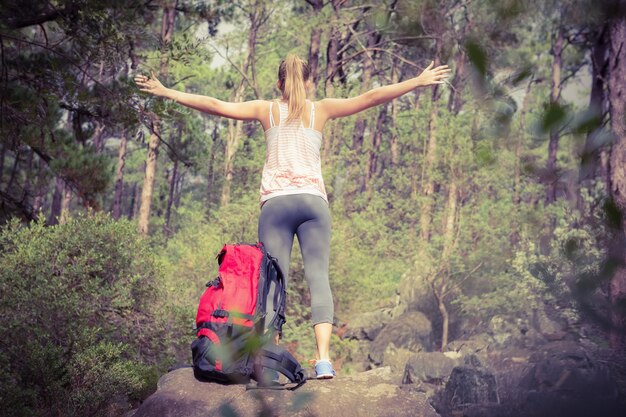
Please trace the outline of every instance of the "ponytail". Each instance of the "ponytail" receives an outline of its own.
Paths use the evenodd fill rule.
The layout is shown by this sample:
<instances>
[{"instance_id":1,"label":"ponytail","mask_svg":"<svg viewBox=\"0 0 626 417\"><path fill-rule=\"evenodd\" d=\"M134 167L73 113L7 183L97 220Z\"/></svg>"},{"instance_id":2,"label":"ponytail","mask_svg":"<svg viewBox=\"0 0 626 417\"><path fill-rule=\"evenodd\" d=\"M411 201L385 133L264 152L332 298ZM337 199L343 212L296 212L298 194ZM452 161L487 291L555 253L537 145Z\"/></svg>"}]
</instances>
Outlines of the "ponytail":
<instances>
[{"instance_id":1,"label":"ponytail","mask_svg":"<svg viewBox=\"0 0 626 417\"><path fill-rule=\"evenodd\" d=\"M298 57L292 54L289 54L281 63L279 67L279 85L284 97L288 102L288 116L287 120L291 120L300 118L304 111L306 98L305 81L309 79L310 72L308 64Z\"/></svg>"}]
</instances>

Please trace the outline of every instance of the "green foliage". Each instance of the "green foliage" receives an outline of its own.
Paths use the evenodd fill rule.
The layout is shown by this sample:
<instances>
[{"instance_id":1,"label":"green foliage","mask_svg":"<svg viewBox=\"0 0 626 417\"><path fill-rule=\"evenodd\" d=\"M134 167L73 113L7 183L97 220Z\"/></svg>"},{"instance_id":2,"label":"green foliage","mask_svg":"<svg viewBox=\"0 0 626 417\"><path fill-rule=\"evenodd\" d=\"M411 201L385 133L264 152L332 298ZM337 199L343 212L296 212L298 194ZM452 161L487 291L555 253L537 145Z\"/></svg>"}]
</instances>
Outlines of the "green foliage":
<instances>
[{"instance_id":1,"label":"green foliage","mask_svg":"<svg viewBox=\"0 0 626 417\"><path fill-rule=\"evenodd\" d=\"M71 392L67 406L69 415L92 415L101 413L109 404L112 398L123 393L131 398L137 398L141 393L146 391L149 380L143 379L146 367L133 360L124 359L129 355L124 350L128 348L122 344L116 344L109 342L99 342L94 345L86 346L73 357L69 367L69 377L71 385Z\"/></svg>"},{"instance_id":2,"label":"green foliage","mask_svg":"<svg viewBox=\"0 0 626 417\"><path fill-rule=\"evenodd\" d=\"M571 319L572 314L578 318L583 304L590 302L585 298L588 294L580 289L591 281L591 291L597 291L606 278L603 274L603 267L608 255L603 242L607 236L602 211L588 209L582 214L563 204L556 204L545 210L543 214L556 223L553 238L549 240L549 247L541 247L541 230L537 228L530 228L525 232L517 249L505 268L500 268L490 279L491 285L482 288L474 295L459 296L455 301L463 313L476 318L499 314L523 316L531 313L533 308L541 308L545 303L549 303ZM582 215L588 216L583 221ZM600 308L596 305L592 308Z\"/></svg>"},{"instance_id":3,"label":"green foliage","mask_svg":"<svg viewBox=\"0 0 626 417\"><path fill-rule=\"evenodd\" d=\"M22 398L17 413L48 415L57 409L66 410L65 415L90 415L103 407L118 394L138 397L146 389L147 363L163 359L161 345L167 337L159 328L155 316L159 295L157 284L161 272L146 242L138 238L133 222L115 221L103 214L87 214L72 218L64 225L46 227L42 219L24 227L15 220L0 230L0 285L3 295L0 305L2 352L0 356L5 371L0 388L1 398Z\"/></svg>"},{"instance_id":4,"label":"green foliage","mask_svg":"<svg viewBox=\"0 0 626 417\"><path fill-rule=\"evenodd\" d=\"M519 0L457 1L389 1L365 7L326 3L318 13L306 2L285 2L258 27L256 51L244 85L244 100L277 98L276 67L288 51L307 56L313 30L321 30L317 96L349 97L362 93L366 66L372 64L371 86L389 84L394 68L401 81L411 78L435 58L452 66L455 76L435 90L422 89L387 104L386 117L377 133L378 107L345 119L330 121L324 133L323 168L333 216L330 275L338 324L357 313L394 304L412 290L421 296L409 307L423 309L437 326L439 313L428 281L448 284L445 296L453 328L497 314L516 315L547 302L576 312L582 299L605 300L603 286L614 265L606 260L610 230L622 224L622 213L601 191L581 192L583 203L578 205L578 157L591 161L614 140L602 127L606 121L598 111L578 112L588 101L549 103L553 35L559 27L568 33L562 77L566 87L575 85L573 74L585 63L603 7L590 8L589 0L532 4ZM111 205L118 136L124 132L130 139L125 162L123 212L132 217L142 185L151 112L161 120L161 137L152 205L151 241L138 240L133 222L114 222L101 215L78 216L62 226L47 228L41 222L22 227L14 221L0 232L0 319L0 365L9 371L0 376L1 399L16 416L41 413L96 414L118 393L140 399L153 385L165 361L189 362L192 323L204 284L218 272L215 256L224 243L257 240L258 187L266 150L262 128L246 121L235 155L230 204L220 206L220 189L225 183L224 152L229 134L229 121L137 92L131 76L167 64L166 86L230 101L241 78L250 27L248 10L270 4L217 1L186 3L178 15L172 43L159 43L161 9L150 2L67 1L58 6L72 11L41 25L12 30L15 23L45 10L36 2L3 2L0 9L3 37L0 188L2 201L32 202L40 173L45 210L49 210L54 176L68 180L75 194L74 206L95 200L105 209ZM304 361L314 357L315 343L310 322L310 300L298 244L294 244L284 342ZM548 132L559 131L558 168L559 203L547 207L543 205ZM335 360L349 362L356 345L333 335L332 353ZM339 64L332 75L326 72L332 36L337 37ZM96 126L104 126L108 144L99 152L94 146ZM161 238L170 192L174 197L167 239ZM429 207L430 238L420 238L423 208ZM452 185L457 188L456 212L449 216ZM172 190L169 183L176 161L180 183ZM432 167L428 159L431 136L435 145ZM18 206L1 204L2 212L15 212ZM598 128L587 150L586 134ZM446 236L446 223L452 218L453 234ZM84 368L78 360L93 364L93 370Z\"/></svg>"}]
</instances>

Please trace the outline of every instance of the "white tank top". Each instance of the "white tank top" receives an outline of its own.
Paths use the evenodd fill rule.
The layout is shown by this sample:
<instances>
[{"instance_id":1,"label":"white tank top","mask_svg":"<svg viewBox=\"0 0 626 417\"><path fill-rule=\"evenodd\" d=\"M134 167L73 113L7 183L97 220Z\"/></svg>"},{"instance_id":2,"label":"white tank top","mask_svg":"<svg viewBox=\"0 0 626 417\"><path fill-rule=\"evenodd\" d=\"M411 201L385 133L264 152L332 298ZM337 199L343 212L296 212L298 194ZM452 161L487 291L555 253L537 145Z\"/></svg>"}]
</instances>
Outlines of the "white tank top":
<instances>
[{"instance_id":1,"label":"white tank top","mask_svg":"<svg viewBox=\"0 0 626 417\"><path fill-rule=\"evenodd\" d=\"M321 166L320 150L322 143L322 133L314 130L315 110L314 103L311 101L310 127L304 127L301 120L291 120L287 123L288 111L288 104L284 102L277 102L279 109L279 123L275 124L272 112L273 100L270 104L270 128L265 131L266 143L266 156L260 189L261 197L261 204L271 198L276 196L303 193L318 195L328 202L322 175Z\"/></svg>"}]
</instances>

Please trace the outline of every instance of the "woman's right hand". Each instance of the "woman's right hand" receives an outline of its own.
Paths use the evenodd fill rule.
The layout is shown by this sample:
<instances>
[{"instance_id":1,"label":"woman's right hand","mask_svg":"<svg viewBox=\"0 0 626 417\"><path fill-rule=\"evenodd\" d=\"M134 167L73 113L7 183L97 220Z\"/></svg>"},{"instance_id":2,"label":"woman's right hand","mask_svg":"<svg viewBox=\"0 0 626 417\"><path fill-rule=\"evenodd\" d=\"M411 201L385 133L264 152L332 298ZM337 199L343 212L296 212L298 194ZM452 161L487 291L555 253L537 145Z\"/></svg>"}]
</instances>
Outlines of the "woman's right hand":
<instances>
[{"instance_id":1,"label":"woman's right hand","mask_svg":"<svg viewBox=\"0 0 626 417\"><path fill-rule=\"evenodd\" d=\"M153 71L151 71L151 77L149 78L143 75L136 75L134 79L135 83L139 86L141 91L147 92L156 96L161 97L165 96L167 90L157 78Z\"/></svg>"},{"instance_id":2,"label":"woman's right hand","mask_svg":"<svg viewBox=\"0 0 626 417\"><path fill-rule=\"evenodd\" d=\"M421 80L421 85L426 86L436 84L443 84L445 79L450 75L451 69L448 68L448 65L443 65L433 68L434 64L434 61L431 61L430 65L417 77Z\"/></svg>"}]
</instances>

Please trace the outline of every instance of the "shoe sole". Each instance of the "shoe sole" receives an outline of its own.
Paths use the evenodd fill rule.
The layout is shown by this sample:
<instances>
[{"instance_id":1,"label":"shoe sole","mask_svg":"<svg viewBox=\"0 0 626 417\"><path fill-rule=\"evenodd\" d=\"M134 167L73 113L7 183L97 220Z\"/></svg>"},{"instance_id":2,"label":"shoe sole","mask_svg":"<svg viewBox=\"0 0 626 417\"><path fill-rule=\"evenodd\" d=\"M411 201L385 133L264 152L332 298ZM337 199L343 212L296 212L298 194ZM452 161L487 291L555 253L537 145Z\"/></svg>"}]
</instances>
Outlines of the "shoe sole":
<instances>
[{"instance_id":1,"label":"shoe sole","mask_svg":"<svg viewBox=\"0 0 626 417\"><path fill-rule=\"evenodd\" d=\"M334 375L330 374L323 374L321 375L317 375L316 379L333 379L334 377Z\"/></svg>"}]
</instances>

